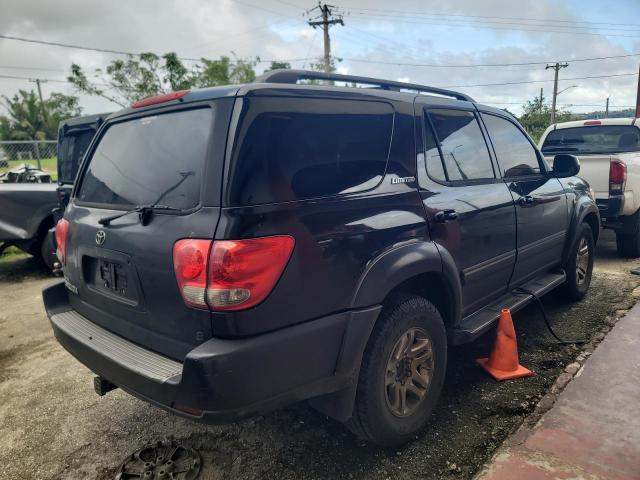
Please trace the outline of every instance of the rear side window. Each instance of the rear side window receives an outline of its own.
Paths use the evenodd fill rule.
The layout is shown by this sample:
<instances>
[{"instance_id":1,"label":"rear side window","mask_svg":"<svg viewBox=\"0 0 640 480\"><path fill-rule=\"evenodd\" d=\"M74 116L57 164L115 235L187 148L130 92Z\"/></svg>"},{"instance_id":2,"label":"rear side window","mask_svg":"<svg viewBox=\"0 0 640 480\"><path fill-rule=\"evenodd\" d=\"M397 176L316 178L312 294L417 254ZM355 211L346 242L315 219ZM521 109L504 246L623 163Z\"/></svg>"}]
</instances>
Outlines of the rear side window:
<instances>
[{"instance_id":1,"label":"rear side window","mask_svg":"<svg viewBox=\"0 0 640 480\"><path fill-rule=\"evenodd\" d=\"M552 154L560 153L591 154L601 154L640 151L640 130L634 125L597 125L595 126L588 126L558 129L551 131L545 139L541 149L543 153Z\"/></svg>"},{"instance_id":2,"label":"rear side window","mask_svg":"<svg viewBox=\"0 0 640 480\"><path fill-rule=\"evenodd\" d=\"M201 179L207 150L208 140L212 126L212 111L208 109L196 109L134 119L110 126L103 135L93 154L78 193L79 200L83 202L120 207L151 204L159 204L181 209L191 208L199 204Z\"/></svg>"},{"instance_id":3,"label":"rear side window","mask_svg":"<svg viewBox=\"0 0 640 480\"><path fill-rule=\"evenodd\" d=\"M498 162L503 171L504 177L514 177L540 174L540 163L535 149L531 143L520 129L510 121L493 115L483 114L483 118L497 156Z\"/></svg>"},{"instance_id":4,"label":"rear side window","mask_svg":"<svg viewBox=\"0 0 640 480\"><path fill-rule=\"evenodd\" d=\"M429 114L435 130L443 157L444 171L448 181L469 181L495 178L492 163L485 140L474 112L457 110L435 109L430 109ZM436 176L441 175L435 157L428 161L429 173L433 171Z\"/></svg>"},{"instance_id":5,"label":"rear side window","mask_svg":"<svg viewBox=\"0 0 640 480\"><path fill-rule=\"evenodd\" d=\"M362 191L375 187L385 174L393 127L393 110L390 104L379 102L324 99L271 98L245 99L243 115L236 138L229 191L230 205L250 205L306 199Z\"/></svg>"},{"instance_id":6,"label":"rear side window","mask_svg":"<svg viewBox=\"0 0 640 480\"><path fill-rule=\"evenodd\" d=\"M95 130L89 129L70 133L63 137L62 143L59 149L58 170L58 181L62 183L73 183L83 157L95 133Z\"/></svg>"}]
</instances>

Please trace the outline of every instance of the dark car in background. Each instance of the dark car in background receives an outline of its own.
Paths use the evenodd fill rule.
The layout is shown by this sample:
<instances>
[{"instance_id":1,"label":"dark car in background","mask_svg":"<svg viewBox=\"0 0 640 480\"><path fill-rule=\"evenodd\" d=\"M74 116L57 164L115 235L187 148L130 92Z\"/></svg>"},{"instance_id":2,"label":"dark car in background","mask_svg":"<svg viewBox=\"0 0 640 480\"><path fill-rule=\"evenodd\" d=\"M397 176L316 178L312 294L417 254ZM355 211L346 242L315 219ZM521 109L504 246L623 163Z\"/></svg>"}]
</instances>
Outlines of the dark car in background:
<instances>
[{"instance_id":1,"label":"dark car in background","mask_svg":"<svg viewBox=\"0 0 640 480\"><path fill-rule=\"evenodd\" d=\"M586 184L575 176L580 166L573 155L556 155L551 169L520 125L503 111L479 104L459 92L370 78L290 70L270 72L252 84L176 92L147 99L109 117L100 128L82 166L68 206L56 231L65 280L43 290L44 304L58 342L96 374L95 390L102 395L116 386L176 414L207 423L227 422L303 400L347 425L361 437L387 446L407 441L423 428L439 397L446 369L448 344L469 343L494 326L503 307L517 310L555 287L563 287L569 300L582 299L590 285L594 249L600 230L598 210ZM299 83L311 80L363 87Z\"/></svg>"},{"instance_id":2,"label":"dark car in background","mask_svg":"<svg viewBox=\"0 0 640 480\"><path fill-rule=\"evenodd\" d=\"M97 130L109 114L100 114L73 118L60 123L59 130L57 164L58 183L51 183L50 175L27 165L13 169L6 174L6 184L0 179L0 252L10 246L15 246L39 259L50 269L54 269L56 248L55 239L55 226L68 202L77 171L87 149Z\"/></svg>"}]
</instances>

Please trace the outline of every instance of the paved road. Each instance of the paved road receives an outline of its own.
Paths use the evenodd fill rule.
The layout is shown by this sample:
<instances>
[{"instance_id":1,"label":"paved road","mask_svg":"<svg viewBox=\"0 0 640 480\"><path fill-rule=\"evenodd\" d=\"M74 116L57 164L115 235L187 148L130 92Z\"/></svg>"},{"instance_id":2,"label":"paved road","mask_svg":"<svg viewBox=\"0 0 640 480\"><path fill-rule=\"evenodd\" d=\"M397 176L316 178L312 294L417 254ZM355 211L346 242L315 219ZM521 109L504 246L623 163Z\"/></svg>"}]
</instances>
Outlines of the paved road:
<instances>
[{"instance_id":1,"label":"paved road","mask_svg":"<svg viewBox=\"0 0 640 480\"><path fill-rule=\"evenodd\" d=\"M537 372L533 378L504 383L493 382L476 366L473 358L486 355L492 340L488 335L473 344L453 349L443 396L427 431L413 442L400 450L383 450L354 439L342 426L302 405L232 425L208 427L175 417L117 390L99 398L92 391L92 374L56 344L44 315L40 295L41 288L52 281L30 258L0 259L0 462L3 479L113 479L121 459L147 443L170 435L201 452L204 462L203 479L298 479L343 478L364 479L471 478L507 436L520 425L565 366L581 352L575 347L557 345L544 329L538 311L532 306L515 315L522 363ZM627 273L636 262L617 258L611 234L599 245L597 266L591 292L583 302L566 306L558 296L546 298L544 302L560 334L573 338L591 336L602 326L605 316L631 307L640 278Z\"/></svg>"}]
</instances>

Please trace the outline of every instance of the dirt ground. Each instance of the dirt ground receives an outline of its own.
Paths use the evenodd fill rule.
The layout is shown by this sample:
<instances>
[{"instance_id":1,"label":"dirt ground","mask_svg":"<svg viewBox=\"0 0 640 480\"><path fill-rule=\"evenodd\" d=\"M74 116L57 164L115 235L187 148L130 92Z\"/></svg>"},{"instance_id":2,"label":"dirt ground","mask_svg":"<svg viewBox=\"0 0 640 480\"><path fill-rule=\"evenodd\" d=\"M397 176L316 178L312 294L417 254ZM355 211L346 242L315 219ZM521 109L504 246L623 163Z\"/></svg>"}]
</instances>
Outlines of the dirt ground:
<instances>
[{"instance_id":1,"label":"dirt ground","mask_svg":"<svg viewBox=\"0 0 640 480\"><path fill-rule=\"evenodd\" d=\"M11 256L0 261L0 477L9 479L113 479L122 459L145 444L170 436L202 453L203 463L202 479L442 479L470 479L506 436L521 424L563 369L580 353L579 347L558 345L546 330L537 306L531 306L515 315L522 363L536 372L534 377L501 383L494 382L475 365L474 358L486 355L492 342L491 333L472 344L451 349L449 369L444 391L429 427L415 441L400 449L384 450L357 440L342 426L302 404L261 417L226 426L204 426L173 416L117 390L101 398L94 394L91 373L56 344L43 311L40 289L53 280L28 256ZM543 302L558 333L567 339L590 338L602 326L606 316L631 307L640 293L640 277L629 274L629 269L640 264L640 260L624 260L617 256L613 234L605 232L599 246L591 291L584 301L567 306L558 295L550 294Z\"/></svg>"}]
</instances>

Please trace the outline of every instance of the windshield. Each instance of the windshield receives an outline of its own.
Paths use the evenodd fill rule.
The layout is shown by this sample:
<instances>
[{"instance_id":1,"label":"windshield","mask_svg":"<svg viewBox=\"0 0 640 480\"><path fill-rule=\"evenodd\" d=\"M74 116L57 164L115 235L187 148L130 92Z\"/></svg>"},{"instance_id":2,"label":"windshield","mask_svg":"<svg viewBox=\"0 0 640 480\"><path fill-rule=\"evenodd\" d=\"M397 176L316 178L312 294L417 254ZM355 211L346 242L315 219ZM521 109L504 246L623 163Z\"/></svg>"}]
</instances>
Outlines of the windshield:
<instances>
[{"instance_id":1,"label":"windshield","mask_svg":"<svg viewBox=\"0 0 640 480\"><path fill-rule=\"evenodd\" d=\"M639 136L639 131L636 126L628 125L602 125L598 126L589 126L559 129L550 132L546 138L542 147L542 153L558 153L563 152L581 154L603 154L640 151Z\"/></svg>"},{"instance_id":2,"label":"windshield","mask_svg":"<svg viewBox=\"0 0 640 480\"><path fill-rule=\"evenodd\" d=\"M192 208L199 203L201 175L203 170L209 136L212 126L212 113L210 109L196 109L140 118L112 125L105 132L92 156L77 195L81 202L115 206L119 208L129 208L136 205L161 204L178 209Z\"/></svg>"}]
</instances>

